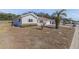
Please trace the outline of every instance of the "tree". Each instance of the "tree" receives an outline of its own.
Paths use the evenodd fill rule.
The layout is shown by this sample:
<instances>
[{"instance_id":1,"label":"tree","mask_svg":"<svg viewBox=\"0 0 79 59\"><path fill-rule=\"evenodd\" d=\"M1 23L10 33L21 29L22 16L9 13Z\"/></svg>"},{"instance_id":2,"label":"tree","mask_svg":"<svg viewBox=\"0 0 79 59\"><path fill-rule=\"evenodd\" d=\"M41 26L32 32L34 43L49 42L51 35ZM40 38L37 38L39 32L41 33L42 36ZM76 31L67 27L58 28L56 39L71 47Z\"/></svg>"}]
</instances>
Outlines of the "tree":
<instances>
[{"instance_id":1,"label":"tree","mask_svg":"<svg viewBox=\"0 0 79 59\"><path fill-rule=\"evenodd\" d=\"M60 22L63 17L63 16L67 16L65 12L64 13L65 9L62 9L62 10L54 12L52 15L52 18L56 19L55 20L55 28L58 29L59 27Z\"/></svg>"},{"instance_id":2,"label":"tree","mask_svg":"<svg viewBox=\"0 0 79 59\"><path fill-rule=\"evenodd\" d=\"M42 20L41 23L41 29L42 31L46 23Z\"/></svg>"},{"instance_id":3,"label":"tree","mask_svg":"<svg viewBox=\"0 0 79 59\"><path fill-rule=\"evenodd\" d=\"M0 13L0 20L12 20L14 17L14 19L18 16L16 14L8 13Z\"/></svg>"}]
</instances>

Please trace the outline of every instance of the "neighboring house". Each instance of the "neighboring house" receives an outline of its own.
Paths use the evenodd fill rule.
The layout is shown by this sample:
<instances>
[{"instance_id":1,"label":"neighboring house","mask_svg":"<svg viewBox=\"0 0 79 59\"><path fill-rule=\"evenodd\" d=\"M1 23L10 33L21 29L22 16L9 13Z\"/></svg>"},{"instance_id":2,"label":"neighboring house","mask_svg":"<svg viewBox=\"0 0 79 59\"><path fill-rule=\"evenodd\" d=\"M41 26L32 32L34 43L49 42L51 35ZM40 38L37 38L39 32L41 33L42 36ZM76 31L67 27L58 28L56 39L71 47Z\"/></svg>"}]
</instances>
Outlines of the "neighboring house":
<instances>
[{"instance_id":1,"label":"neighboring house","mask_svg":"<svg viewBox=\"0 0 79 59\"><path fill-rule=\"evenodd\" d=\"M16 19L14 20L13 21L13 25L18 26L20 26L24 24L32 25L36 25L40 26L42 24L40 23L45 23L45 26L52 25L55 23L54 20L53 20L46 18L42 17L38 17L38 16L32 13L27 13L29 14L22 15Z\"/></svg>"}]
</instances>

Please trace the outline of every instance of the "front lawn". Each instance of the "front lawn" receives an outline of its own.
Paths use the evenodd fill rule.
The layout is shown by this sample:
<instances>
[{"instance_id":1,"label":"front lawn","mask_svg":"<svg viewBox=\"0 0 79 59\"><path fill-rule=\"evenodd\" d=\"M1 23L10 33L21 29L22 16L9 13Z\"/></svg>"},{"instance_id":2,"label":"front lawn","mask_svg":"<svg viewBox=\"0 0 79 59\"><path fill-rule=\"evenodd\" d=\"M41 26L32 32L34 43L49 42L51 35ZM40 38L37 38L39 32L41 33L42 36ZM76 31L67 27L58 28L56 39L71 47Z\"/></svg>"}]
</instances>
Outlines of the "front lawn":
<instances>
[{"instance_id":1,"label":"front lawn","mask_svg":"<svg viewBox=\"0 0 79 59\"><path fill-rule=\"evenodd\" d=\"M47 48L51 48L58 49L63 48L61 49L65 48L69 48L73 37L74 31L74 27L73 29L62 27L58 29L60 30L57 30L53 28L45 28L42 30L38 29L38 27L30 27L22 28L12 27L12 29L11 27L9 31L10 33L14 38L14 42L13 40L14 46L13 48L45 48L43 49Z\"/></svg>"}]
</instances>

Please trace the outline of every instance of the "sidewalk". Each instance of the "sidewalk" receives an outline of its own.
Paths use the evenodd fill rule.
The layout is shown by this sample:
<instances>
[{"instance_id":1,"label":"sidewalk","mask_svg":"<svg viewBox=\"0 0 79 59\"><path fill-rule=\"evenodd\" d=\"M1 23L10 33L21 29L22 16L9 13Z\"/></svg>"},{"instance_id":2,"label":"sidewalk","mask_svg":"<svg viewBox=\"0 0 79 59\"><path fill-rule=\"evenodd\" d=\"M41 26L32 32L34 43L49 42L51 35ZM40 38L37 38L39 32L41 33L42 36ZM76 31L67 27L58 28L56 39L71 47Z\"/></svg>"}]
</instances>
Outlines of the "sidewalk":
<instances>
[{"instance_id":1,"label":"sidewalk","mask_svg":"<svg viewBox=\"0 0 79 59\"><path fill-rule=\"evenodd\" d=\"M71 49L79 49L79 27L78 25L75 29L75 31L72 42L70 48Z\"/></svg>"}]
</instances>

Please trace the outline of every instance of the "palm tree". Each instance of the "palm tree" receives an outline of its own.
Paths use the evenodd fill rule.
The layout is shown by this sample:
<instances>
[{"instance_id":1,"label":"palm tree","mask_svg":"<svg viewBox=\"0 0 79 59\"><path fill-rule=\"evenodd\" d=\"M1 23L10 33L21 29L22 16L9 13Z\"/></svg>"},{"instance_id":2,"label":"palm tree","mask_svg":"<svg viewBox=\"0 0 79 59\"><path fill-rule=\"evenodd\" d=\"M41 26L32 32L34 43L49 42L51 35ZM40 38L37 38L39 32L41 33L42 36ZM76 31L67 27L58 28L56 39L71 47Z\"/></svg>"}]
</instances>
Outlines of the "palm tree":
<instances>
[{"instance_id":1,"label":"palm tree","mask_svg":"<svg viewBox=\"0 0 79 59\"><path fill-rule=\"evenodd\" d=\"M55 20L55 28L58 29L59 27L60 22L63 17L61 16L67 16L65 12L64 13L65 9L61 9L63 10L57 11L56 12L52 14L52 16Z\"/></svg>"}]
</instances>

